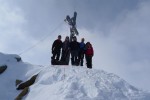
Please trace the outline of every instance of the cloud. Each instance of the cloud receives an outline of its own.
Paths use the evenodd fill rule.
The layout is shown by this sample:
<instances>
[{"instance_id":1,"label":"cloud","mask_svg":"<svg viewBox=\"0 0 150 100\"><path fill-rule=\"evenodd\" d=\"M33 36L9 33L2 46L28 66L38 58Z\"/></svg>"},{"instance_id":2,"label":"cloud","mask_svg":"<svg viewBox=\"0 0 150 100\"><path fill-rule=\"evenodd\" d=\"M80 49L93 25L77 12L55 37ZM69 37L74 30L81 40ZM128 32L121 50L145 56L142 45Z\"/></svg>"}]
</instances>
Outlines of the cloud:
<instances>
[{"instance_id":1,"label":"cloud","mask_svg":"<svg viewBox=\"0 0 150 100\"><path fill-rule=\"evenodd\" d=\"M24 15L25 16L21 8L17 6L12 6L10 1L10 3L6 1L0 1L0 32L1 36L0 37L0 46L1 52L8 53L13 53L20 54L18 53L24 50L24 48L28 47L34 44L35 42L36 44L36 40L27 34L28 31L24 28L27 24L29 22L25 19Z\"/></svg>"},{"instance_id":2,"label":"cloud","mask_svg":"<svg viewBox=\"0 0 150 100\"><path fill-rule=\"evenodd\" d=\"M110 34L109 32L107 36L102 37L102 35L99 39L99 42L94 42L98 44L95 45L97 45L96 49L99 50L97 54L100 57L95 58L101 60L99 61L102 67L102 69L108 70L109 72L113 72L124 78L129 82L133 84L138 87L147 89L148 85L149 82L150 84L150 81L148 77L146 77L150 75L148 70L150 70L149 64L150 58L149 53L148 55L150 48L150 33L149 35L150 29L149 30L150 25L150 21L149 16L150 18L150 11L149 13L150 7L150 2L141 2L136 8L136 9L130 11L126 11L119 15L117 19L110 28ZM142 84L144 83L142 82L147 83L147 86ZM98 60L94 61L98 63ZM94 40L95 41L95 37Z\"/></svg>"}]
</instances>

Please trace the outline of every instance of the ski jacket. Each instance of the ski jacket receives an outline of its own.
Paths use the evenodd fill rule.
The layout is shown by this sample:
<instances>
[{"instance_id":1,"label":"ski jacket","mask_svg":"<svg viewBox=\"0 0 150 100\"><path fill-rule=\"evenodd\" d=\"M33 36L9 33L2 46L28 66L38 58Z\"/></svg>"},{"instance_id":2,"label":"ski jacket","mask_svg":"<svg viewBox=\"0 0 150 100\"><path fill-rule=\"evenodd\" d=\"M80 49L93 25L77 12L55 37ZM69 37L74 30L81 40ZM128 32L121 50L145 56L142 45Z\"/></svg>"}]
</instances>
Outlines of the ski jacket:
<instances>
[{"instance_id":1,"label":"ski jacket","mask_svg":"<svg viewBox=\"0 0 150 100\"><path fill-rule=\"evenodd\" d=\"M84 53L85 51L85 43L81 42L79 45L80 49L79 48L79 52Z\"/></svg>"},{"instance_id":2,"label":"ski jacket","mask_svg":"<svg viewBox=\"0 0 150 100\"><path fill-rule=\"evenodd\" d=\"M70 46L69 44L70 50L74 50L77 51L79 50L79 43L77 41L74 41L70 42Z\"/></svg>"},{"instance_id":3,"label":"ski jacket","mask_svg":"<svg viewBox=\"0 0 150 100\"><path fill-rule=\"evenodd\" d=\"M80 49L84 50L85 48L85 43L81 42L80 45L79 43Z\"/></svg>"},{"instance_id":4,"label":"ski jacket","mask_svg":"<svg viewBox=\"0 0 150 100\"><path fill-rule=\"evenodd\" d=\"M69 49L69 41L64 41L62 45L62 50L66 51L67 50Z\"/></svg>"},{"instance_id":5,"label":"ski jacket","mask_svg":"<svg viewBox=\"0 0 150 100\"><path fill-rule=\"evenodd\" d=\"M54 41L52 47L52 51L57 51L61 49L62 47L62 41L57 39L57 40Z\"/></svg>"},{"instance_id":6,"label":"ski jacket","mask_svg":"<svg viewBox=\"0 0 150 100\"><path fill-rule=\"evenodd\" d=\"M87 48L86 49L85 55L86 54L88 56L93 56L94 54L94 52L93 47L89 47Z\"/></svg>"}]
</instances>

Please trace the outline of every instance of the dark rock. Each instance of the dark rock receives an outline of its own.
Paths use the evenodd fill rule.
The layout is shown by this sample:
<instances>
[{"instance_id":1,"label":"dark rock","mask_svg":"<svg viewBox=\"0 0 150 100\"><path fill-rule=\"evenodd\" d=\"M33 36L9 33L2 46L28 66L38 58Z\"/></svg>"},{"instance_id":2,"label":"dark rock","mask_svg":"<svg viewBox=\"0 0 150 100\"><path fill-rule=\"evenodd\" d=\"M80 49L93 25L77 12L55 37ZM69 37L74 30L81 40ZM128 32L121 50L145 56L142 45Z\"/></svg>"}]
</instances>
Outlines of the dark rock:
<instances>
[{"instance_id":1,"label":"dark rock","mask_svg":"<svg viewBox=\"0 0 150 100\"><path fill-rule=\"evenodd\" d=\"M24 81L20 80L17 79L16 82L16 86L20 84L20 83Z\"/></svg>"},{"instance_id":2,"label":"dark rock","mask_svg":"<svg viewBox=\"0 0 150 100\"><path fill-rule=\"evenodd\" d=\"M15 57L15 58L17 61L18 62L22 61L21 57Z\"/></svg>"},{"instance_id":3,"label":"dark rock","mask_svg":"<svg viewBox=\"0 0 150 100\"><path fill-rule=\"evenodd\" d=\"M4 65L0 66L0 74L1 74L7 69L7 65Z\"/></svg>"},{"instance_id":4,"label":"dark rock","mask_svg":"<svg viewBox=\"0 0 150 100\"><path fill-rule=\"evenodd\" d=\"M29 91L29 87L25 87L22 91L16 98L15 100L22 100L22 99Z\"/></svg>"},{"instance_id":5,"label":"dark rock","mask_svg":"<svg viewBox=\"0 0 150 100\"><path fill-rule=\"evenodd\" d=\"M17 90L20 90L26 88L24 87L28 87L32 85L32 83L33 85L35 81L38 75L39 74L32 76L30 80L27 81L20 84L17 88Z\"/></svg>"}]
</instances>

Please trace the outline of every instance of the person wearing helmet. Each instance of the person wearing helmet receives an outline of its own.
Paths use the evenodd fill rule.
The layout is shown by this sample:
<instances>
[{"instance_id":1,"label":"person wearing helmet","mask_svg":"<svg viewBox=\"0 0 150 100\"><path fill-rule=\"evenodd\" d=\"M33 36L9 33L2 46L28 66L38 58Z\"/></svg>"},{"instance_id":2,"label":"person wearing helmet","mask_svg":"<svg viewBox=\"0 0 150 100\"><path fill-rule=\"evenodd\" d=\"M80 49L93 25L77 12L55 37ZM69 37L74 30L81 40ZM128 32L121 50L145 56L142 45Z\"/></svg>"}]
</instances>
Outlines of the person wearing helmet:
<instances>
[{"instance_id":1,"label":"person wearing helmet","mask_svg":"<svg viewBox=\"0 0 150 100\"><path fill-rule=\"evenodd\" d=\"M85 39L83 38L82 38L80 43L79 44L79 52L78 56L79 60L79 65L82 66L83 66L83 62L85 51L85 42L84 44Z\"/></svg>"},{"instance_id":2,"label":"person wearing helmet","mask_svg":"<svg viewBox=\"0 0 150 100\"><path fill-rule=\"evenodd\" d=\"M60 52L62 47L61 35L58 35L58 39L55 40L52 45L52 52L53 56L51 57L53 61L54 59L55 61L55 56L57 61L58 61L60 56Z\"/></svg>"}]
</instances>

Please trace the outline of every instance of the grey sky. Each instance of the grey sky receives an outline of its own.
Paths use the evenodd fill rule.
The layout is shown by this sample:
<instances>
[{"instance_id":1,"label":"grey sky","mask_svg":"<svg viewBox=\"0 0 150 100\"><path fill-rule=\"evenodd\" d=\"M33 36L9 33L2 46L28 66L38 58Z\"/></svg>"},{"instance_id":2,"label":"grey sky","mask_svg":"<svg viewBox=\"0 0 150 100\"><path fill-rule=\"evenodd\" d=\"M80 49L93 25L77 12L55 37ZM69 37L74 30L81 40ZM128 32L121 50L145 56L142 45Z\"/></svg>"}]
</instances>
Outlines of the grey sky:
<instances>
[{"instance_id":1,"label":"grey sky","mask_svg":"<svg viewBox=\"0 0 150 100\"><path fill-rule=\"evenodd\" d=\"M126 80L133 85L146 90L150 90L149 86L150 82L149 75L150 77L150 57L149 53L150 49L150 27L150 1L148 0L56 0L26 0L22 1L18 0L0 0L0 52L7 53L13 53L18 54L26 49L31 46L37 43L41 38L47 34L51 34L44 41L37 46L31 50L21 55L24 61L26 61L35 64L50 65L51 49L51 45L53 41L54 41L58 34L62 34L64 37L69 34L69 26L63 21L67 14L72 16L75 9L78 13L77 20L77 27L80 33L78 39L79 41L81 37L85 37L86 41L92 42L95 51L95 55L93 59L93 64L96 68L105 70L109 72L114 73L118 75ZM57 30L53 32L53 30L60 24L61 26Z\"/></svg>"}]
</instances>

